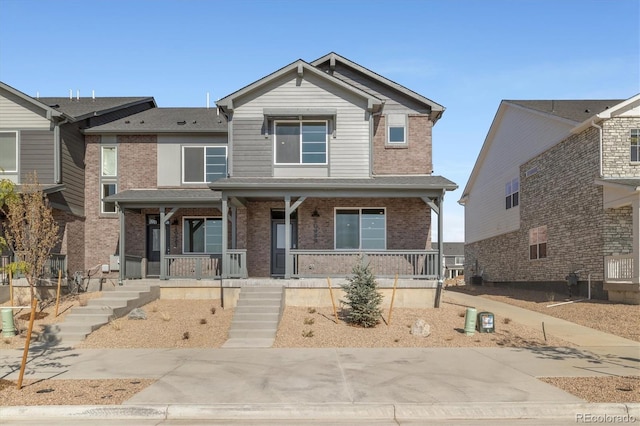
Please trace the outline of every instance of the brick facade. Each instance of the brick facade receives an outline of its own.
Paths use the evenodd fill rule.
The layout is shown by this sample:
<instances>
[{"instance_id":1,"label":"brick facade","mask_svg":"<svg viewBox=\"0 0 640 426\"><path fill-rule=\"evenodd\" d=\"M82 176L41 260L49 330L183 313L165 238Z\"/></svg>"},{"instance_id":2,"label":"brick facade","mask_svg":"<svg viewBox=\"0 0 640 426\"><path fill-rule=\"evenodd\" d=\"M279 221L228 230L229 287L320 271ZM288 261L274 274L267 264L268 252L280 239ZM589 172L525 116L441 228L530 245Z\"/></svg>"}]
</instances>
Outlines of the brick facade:
<instances>
[{"instance_id":1,"label":"brick facade","mask_svg":"<svg viewBox=\"0 0 640 426\"><path fill-rule=\"evenodd\" d=\"M400 174L412 175L419 174L431 174L433 169L432 162L432 123L427 115L408 115L408 144L396 146L386 144L387 137L385 120L385 116L375 116L374 123L373 154L373 173L377 175Z\"/></svg>"},{"instance_id":2,"label":"brick facade","mask_svg":"<svg viewBox=\"0 0 640 426\"><path fill-rule=\"evenodd\" d=\"M349 199L308 199L297 209L298 248L305 250L334 250L334 207L386 207L387 250L421 250L430 249L431 221L430 210L421 199L383 199L367 198ZM248 202L246 213L248 271L250 277L270 277L271 253L271 210L284 210L284 201ZM314 209L318 211L319 217L312 217Z\"/></svg>"}]
</instances>

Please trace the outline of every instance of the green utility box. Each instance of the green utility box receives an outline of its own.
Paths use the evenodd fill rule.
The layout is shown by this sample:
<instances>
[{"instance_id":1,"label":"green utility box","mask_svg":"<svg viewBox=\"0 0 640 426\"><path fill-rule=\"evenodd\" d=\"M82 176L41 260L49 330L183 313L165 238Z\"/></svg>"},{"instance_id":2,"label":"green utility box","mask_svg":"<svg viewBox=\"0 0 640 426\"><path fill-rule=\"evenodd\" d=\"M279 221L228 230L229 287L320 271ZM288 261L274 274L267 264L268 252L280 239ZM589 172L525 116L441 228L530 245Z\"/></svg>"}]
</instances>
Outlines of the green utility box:
<instances>
[{"instance_id":1,"label":"green utility box","mask_svg":"<svg viewBox=\"0 0 640 426\"><path fill-rule=\"evenodd\" d=\"M495 332L495 327L494 314L489 312L480 312L477 316L477 320L476 325L478 332L483 333L491 333Z\"/></svg>"}]
</instances>

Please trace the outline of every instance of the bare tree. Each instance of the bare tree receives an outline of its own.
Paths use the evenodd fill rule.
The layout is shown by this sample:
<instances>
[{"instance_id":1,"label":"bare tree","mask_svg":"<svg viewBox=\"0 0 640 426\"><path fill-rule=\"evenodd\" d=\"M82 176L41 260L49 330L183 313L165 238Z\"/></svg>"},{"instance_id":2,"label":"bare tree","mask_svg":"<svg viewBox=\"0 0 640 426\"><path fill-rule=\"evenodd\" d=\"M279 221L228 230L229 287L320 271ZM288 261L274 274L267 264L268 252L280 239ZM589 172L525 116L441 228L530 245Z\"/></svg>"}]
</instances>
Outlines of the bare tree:
<instances>
[{"instance_id":1,"label":"bare tree","mask_svg":"<svg viewBox=\"0 0 640 426\"><path fill-rule=\"evenodd\" d=\"M26 184L21 185L20 193L15 197L9 197L6 202L7 225L5 231L7 243L16 256L19 269L22 269L29 285L32 300L35 296L35 288L39 280L43 275L52 250L59 240L59 227L54 218L48 202L38 184L37 175L35 171L29 178Z\"/></svg>"}]
</instances>

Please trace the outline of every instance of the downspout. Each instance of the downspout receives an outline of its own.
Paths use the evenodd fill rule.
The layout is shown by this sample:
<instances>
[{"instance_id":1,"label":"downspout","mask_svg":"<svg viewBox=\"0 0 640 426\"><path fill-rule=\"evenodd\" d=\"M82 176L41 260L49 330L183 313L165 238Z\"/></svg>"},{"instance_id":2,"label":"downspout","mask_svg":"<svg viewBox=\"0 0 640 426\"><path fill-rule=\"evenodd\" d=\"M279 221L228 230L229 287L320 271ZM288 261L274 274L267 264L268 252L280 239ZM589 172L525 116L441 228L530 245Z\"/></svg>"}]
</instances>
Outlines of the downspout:
<instances>
[{"instance_id":1,"label":"downspout","mask_svg":"<svg viewBox=\"0 0 640 426\"><path fill-rule=\"evenodd\" d=\"M591 125L599 130L599 177L602 178L603 176L603 131L602 127L594 123L596 122L592 120Z\"/></svg>"}]
</instances>

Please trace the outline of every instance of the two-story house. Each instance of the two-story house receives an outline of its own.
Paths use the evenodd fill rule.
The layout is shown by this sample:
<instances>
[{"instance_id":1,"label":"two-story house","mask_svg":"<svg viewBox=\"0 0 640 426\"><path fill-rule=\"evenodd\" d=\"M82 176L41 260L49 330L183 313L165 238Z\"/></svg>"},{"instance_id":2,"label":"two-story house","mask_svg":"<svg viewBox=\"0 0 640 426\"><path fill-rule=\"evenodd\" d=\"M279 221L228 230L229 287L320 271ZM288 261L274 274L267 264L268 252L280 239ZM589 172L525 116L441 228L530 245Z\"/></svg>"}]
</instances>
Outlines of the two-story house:
<instances>
[{"instance_id":1,"label":"two-story house","mask_svg":"<svg viewBox=\"0 0 640 426\"><path fill-rule=\"evenodd\" d=\"M435 280L442 277L441 239L432 250L431 235L431 211L437 212L441 237L444 193L458 186L444 177L432 175L432 128L443 114L444 107L333 52L313 62L298 60L217 101L215 108L176 109L158 108L85 130L87 145L87 254L88 262L110 262L122 281L130 277L156 276L162 279L189 278L207 279L312 278L346 277L361 254L366 256L378 277ZM109 190L96 191L110 184Z\"/></svg>"},{"instance_id":2,"label":"two-story house","mask_svg":"<svg viewBox=\"0 0 640 426\"><path fill-rule=\"evenodd\" d=\"M124 97L82 98L78 96L65 98L33 98L0 81L0 177L14 182L19 192L21 184L26 182L35 171L39 183L53 210L54 216L60 227L60 243L55 249L55 268L60 268L65 273L83 270L85 266L84 244L85 214L85 146L83 130L136 112L155 107L155 101L150 97ZM9 257L5 256L2 261L8 261Z\"/></svg>"},{"instance_id":3,"label":"two-story house","mask_svg":"<svg viewBox=\"0 0 640 426\"><path fill-rule=\"evenodd\" d=\"M584 296L603 297L628 303L640 304L640 205L640 94L626 100L505 100L500 105L460 201L465 206L465 277L482 276L484 280L500 285L518 285L532 288L566 290L566 286L573 283L571 273L577 276L580 293Z\"/></svg>"}]
</instances>

